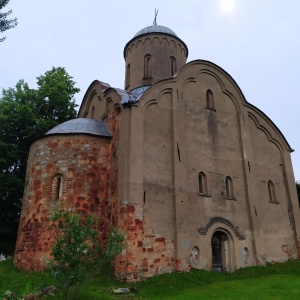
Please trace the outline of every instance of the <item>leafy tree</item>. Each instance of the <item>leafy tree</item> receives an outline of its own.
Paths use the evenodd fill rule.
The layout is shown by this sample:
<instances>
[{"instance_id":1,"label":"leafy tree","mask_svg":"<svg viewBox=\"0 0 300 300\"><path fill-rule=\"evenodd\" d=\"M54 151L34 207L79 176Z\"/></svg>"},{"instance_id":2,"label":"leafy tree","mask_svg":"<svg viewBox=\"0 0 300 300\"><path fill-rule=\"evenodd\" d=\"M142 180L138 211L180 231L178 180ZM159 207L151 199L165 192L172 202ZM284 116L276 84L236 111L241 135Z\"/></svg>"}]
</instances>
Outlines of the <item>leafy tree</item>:
<instances>
[{"instance_id":1,"label":"leafy tree","mask_svg":"<svg viewBox=\"0 0 300 300\"><path fill-rule=\"evenodd\" d=\"M2 33L7 30L16 26L17 24L17 18L11 19L7 19L7 17L12 13L12 9L7 12L1 12L2 9L7 5L10 0L0 0L0 32ZM1 38L0 37L0 42L2 42L7 38L5 37Z\"/></svg>"},{"instance_id":2,"label":"leafy tree","mask_svg":"<svg viewBox=\"0 0 300 300\"><path fill-rule=\"evenodd\" d=\"M59 67L61 68L52 68L52 70L46 72L44 75L37 77L38 91L38 99L37 104L39 112L45 119L46 121L55 123L59 124L67 120L75 118L77 114L75 110L76 105L74 99L74 94L80 91L79 89L74 87L75 82L72 81L72 77L64 70L66 69Z\"/></svg>"},{"instance_id":3,"label":"leafy tree","mask_svg":"<svg viewBox=\"0 0 300 300\"><path fill-rule=\"evenodd\" d=\"M296 181L296 185L298 198L299 208L300 206L300 181Z\"/></svg>"},{"instance_id":4,"label":"leafy tree","mask_svg":"<svg viewBox=\"0 0 300 300\"><path fill-rule=\"evenodd\" d=\"M112 230L109 236L109 241L107 246L104 250L99 241L99 233L96 229L97 225L94 218L90 215L84 217L78 212L74 212L70 209L66 212L62 212L56 209L50 218L53 223L52 227L55 237L56 242L51 253L53 257L49 264L52 273L59 281L63 285L64 291L64 299L75 299L79 290L87 283L100 271L103 266L111 261L113 257L120 254L122 249L123 236L114 230ZM60 229L58 232L57 227Z\"/></svg>"},{"instance_id":5,"label":"leafy tree","mask_svg":"<svg viewBox=\"0 0 300 300\"><path fill-rule=\"evenodd\" d=\"M54 68L37 78L38 89L33 89L29 88L28 84L21 80L17 83L15 88L11 88L2 91L2 96L0 100L0 206L0 253L7 255L11 255L14 249L18 227L21 202L23 195L28 153L30 146L35 140L43 135L49 130L60 123L76 117L75 103L74 96L79 91L71 77L63 68Z\"/></svg>"}]
</instances>

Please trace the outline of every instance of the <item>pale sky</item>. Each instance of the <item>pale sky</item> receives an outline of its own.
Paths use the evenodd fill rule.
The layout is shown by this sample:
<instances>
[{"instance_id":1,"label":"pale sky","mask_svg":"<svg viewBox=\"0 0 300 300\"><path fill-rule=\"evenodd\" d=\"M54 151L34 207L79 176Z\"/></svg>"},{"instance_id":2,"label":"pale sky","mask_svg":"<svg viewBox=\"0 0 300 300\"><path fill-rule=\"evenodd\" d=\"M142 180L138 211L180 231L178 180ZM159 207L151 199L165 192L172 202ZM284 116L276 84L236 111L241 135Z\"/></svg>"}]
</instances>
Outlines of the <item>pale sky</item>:
<instances>
[{"instance_id":1,"label":"pale sky","mask_svg":"<svg viewBox=\"0 0 300 300\"><path fill-rule=\"evenodd\" d=\"M96 79L109 83L113 87L124 88L124 68L123 49L127 42L141 29L153 23L155 6L159 11L156 23L170 28L185 42L189 49L188 61L202 59L215 63L229 73L240 87L247 101L259 108L275 123L295 151L291 154L296 180L300 180L300 59L300 0L187 0L183 1L171 0L138 0L105 0L10 0L9 4L3 11L13 9L13 16L18 18L18 26L5 32L7 38L0 46L0 88L14 87L19 79L23 79L34 89L37 77L54 67L65 67L67 71L74 79L81 91L76 97L76 102L80 104L84 94L91 82Z\"/></svg>"}]
</instances>

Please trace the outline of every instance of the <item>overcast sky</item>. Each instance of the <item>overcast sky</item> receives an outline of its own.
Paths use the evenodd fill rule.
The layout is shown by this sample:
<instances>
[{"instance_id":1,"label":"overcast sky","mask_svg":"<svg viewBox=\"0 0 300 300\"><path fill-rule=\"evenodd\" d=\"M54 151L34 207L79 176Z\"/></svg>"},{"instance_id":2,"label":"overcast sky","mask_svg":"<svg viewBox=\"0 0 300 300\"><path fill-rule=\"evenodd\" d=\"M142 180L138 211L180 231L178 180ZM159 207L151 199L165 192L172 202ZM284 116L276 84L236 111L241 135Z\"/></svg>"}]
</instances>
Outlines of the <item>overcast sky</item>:
<instances>
[{"instance_id":1,"label":"overcast sky","mask_svg":"<svg viewBox=\"0 0 300 300\"><path fill-rule=\"evenodd\" d=\"M19 79L24 79L32 88L36 88L36 77L55 67L65 67L67 71L74 79L81 91L76 97L76 102L80 104L84 94L91 82L96 79L109 83L113 87L124 88L124 69L123 48L136 32L153 23L155 6L159 9L157 24L169 27L185 42L189 49L188 61L199 59L208 60L220 66L232 76L242 90L247 101L256 106L271 118L284 135L293 149L292 158L296 180L300 180L300 75L300 0L187 0L183 1L171 0L138 0L105 0L10 0L9 4L4 10L13 9L12 17L18 17L18 26L5 32L7 40L0 44L0 87L5 89L9 87L14 87Z\"/></svg>"}]
</instances>

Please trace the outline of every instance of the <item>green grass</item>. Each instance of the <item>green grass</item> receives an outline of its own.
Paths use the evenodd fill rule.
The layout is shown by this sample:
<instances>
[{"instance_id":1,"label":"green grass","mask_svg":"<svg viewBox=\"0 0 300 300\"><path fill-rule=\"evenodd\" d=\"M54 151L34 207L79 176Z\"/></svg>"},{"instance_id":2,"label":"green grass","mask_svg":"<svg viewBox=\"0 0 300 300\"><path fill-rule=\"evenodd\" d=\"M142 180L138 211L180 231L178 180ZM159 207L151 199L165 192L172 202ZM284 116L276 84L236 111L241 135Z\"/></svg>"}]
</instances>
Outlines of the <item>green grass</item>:
<instances>
[{"instance_id":1,"label":"green grass","mask_svg":"<svg viewBox=\"0 0 300 300\"><path fill-rule=\"evenodd\" d=\"M257 300L272 299L300 299L300 261L288 261L290 262L273 264L266 267L252 267L238 270L234 273L224 274L209 272L202 270L194 270L188 273L179 273L165 274L151 278L149 280L133 284L122 283L115 281L111 272L107 270L96 278L81 290L78 295L78 300L88 299L89 300L99 299L103 300L110 299L130 300L161 299L171 300L187 299L191 300L196 299L210 299L219 300L233 299L244 300L253 299ZM57 285L55 279L47 272L32 273L20 271L13 266L12 261L0 262L0 299L2 298L5 291L9 290L14 292L21 296L34 292L48 285ZM134 287L138 290L138 294L120 295L115 295L110 292L113 287ZM60 293L59 295L43 297L42 299L61 299Z\"/></svg>"}]
</instances>

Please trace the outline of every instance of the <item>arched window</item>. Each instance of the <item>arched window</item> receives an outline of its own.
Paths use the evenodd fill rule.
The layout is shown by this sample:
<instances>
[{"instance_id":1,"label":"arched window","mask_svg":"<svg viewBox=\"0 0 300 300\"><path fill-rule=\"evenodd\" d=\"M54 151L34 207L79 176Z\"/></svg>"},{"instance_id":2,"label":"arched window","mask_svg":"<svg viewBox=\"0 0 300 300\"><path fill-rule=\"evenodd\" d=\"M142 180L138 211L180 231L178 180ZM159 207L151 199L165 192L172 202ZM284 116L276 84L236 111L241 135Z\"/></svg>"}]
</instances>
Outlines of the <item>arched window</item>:
<instances>
[{"instance_id":1,"label":"arched window","mask_svg":"<svg viewBox=\"0 0 300 300\"><path fill-rule=\"evenodd\" d=\"M278 202L276 200L275 187L272 181L270 180L269 179L268 184L269 198L269 202L274 202L274 203Z\"/></svg>"},{"instance_id":2,"label":"arched window","mask_svg":"<svg viewBox=\"0 0 300 300\"><path fill-rule=\"evenodd\" d=\"M233 183L231 177L227 176L225 180L226 196L228 198L234 198L233 187Z\"/></svg>"},{"instance_id":3,"label":"arched window","mask_svg":"<svg viewBox=\"0 0 300 300\"><path fill-rule=\"evenodd\" d=\"M207 193L207 180L206 175L202 172L201 171L198 175L199 187L199 194L202 195L206 195Z\"/></svg>"},{"instance_id":4,"label":"arched window","mask_svg":"<svg viewBox=\"0 0 300 300\"><path fill-rule=\"evenodd\" d=\"M170 59L170 64L171 76L173 76L176 72L177 68L176 65L176 61L175 57L171 56Z\"/></svg>"},{"instance_id":5,"label":"arched window","mask_svg":"<svg viewBox=\"0 0 300 300\"><path fill-rule=\"evenodd\" d=\"M214 110L214 100L213 93L209 88L206 93L206 108L213 110Z\"/></svg>"},{"instance_id":6,"label":"arched window","mask_svg":"<svg viewBox=\"0 0 300 300\"><path fill-rule=\"evenodd\" d=\"M130 84L130 64L127 65L126 80L126 88L128 88Z\"/></svg>"},{"instance_id":7,"label":"arched window","mask_svg":"<svg viewBox=\"0 0 300 300\"><path fill-rule=\"evenodd\" d=\"M62 196L62 192L63 176L61 174L57 174L53 177L52 186L52 199L57 200Z\"/></svg>"},{"instance_id":8,"label":"arched window","mask_svg":"<svg viewBox=\"0 0 300 300\"><path fill-rule=\"evenodd\" d=\"M91 118L94 119L94 115L95 107L93 105L92 110Z\"/></svg>"},{"instance_id":9,"label":"arched window","mask_svg":"<svg viewBox=\"0 0 300 300\"><path fill-rule=\"evenodd\" d=\"M145 54L144 61L144 79L147 79L152 78L152 71L151 56L152 55L148 54L146 56Z\"/></svg>"}]
</instances>

